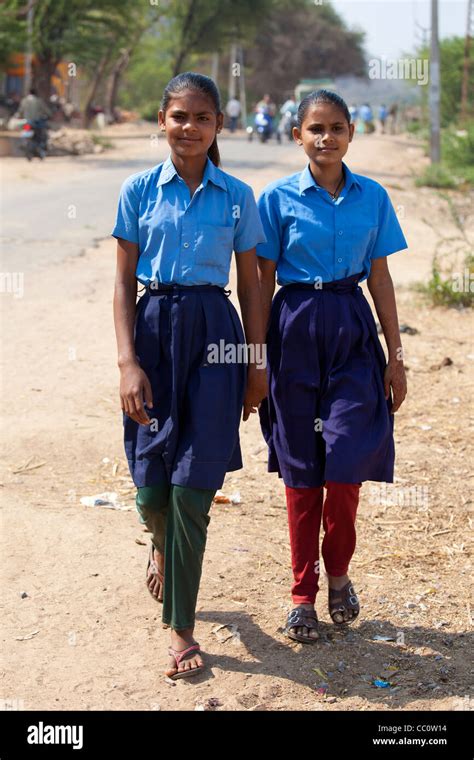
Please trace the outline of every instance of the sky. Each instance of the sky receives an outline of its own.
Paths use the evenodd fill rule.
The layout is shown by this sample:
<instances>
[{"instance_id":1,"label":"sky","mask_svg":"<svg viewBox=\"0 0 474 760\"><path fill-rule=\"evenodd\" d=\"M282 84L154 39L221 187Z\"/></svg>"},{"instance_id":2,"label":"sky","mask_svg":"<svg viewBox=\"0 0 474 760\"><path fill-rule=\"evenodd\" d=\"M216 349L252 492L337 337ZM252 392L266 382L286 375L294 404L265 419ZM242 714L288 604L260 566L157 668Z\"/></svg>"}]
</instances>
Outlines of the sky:
<instances>
[{"instance_id":1,"label":"sky","mask_svg":"<svg viewBox=\"0 0 474 760\"><path fill-rule=\"evenodd\" d=\"M369 56L380 57L384 56L388 59L397 59L403 52L412 52L422 40L422 30L417 27L416 23L429 29L431 0L331 0L333 6L349 27L360 26L366 33L365 47ZM464 36L466 32L467 12L467 0L439 0L439 37Z\"/></svg>"}]
</instances>

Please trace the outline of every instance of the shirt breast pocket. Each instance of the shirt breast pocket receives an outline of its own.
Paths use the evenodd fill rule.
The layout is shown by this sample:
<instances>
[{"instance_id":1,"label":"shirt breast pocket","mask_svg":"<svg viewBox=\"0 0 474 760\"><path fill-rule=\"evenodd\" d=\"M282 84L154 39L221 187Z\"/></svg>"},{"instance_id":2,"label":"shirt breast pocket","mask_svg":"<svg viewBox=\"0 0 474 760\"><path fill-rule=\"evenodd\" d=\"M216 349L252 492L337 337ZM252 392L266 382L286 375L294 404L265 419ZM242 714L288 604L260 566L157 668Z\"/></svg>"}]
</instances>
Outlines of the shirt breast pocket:
<instances>
[{"instance_id":1,"label":"shirt breast pocket","mask_svg":"<svg viewBox=\"0 0 474 760\"><path fill-rule=\"evenodd\" d=\"M229 270L233 248L234 238L234 226L220 226L201 224L198 231L196 243L196 256L195 261L196 265L208 267L216 267L227 274Z\"/></svg>"},{"instance_id":2,"label":"shirt breast pocket","mask_svg":"<svg viewBox=\"0 0 474 760\"><path fill-rule=\"evenodd\" d=\"M370 255L377 237L378 231L378 225L374 224L369 221L366 222L358 221L351 223L350 232L350 238L351 252L354 258L358 263L362 263L366 257Z\"/></svg>"}]
</instances>

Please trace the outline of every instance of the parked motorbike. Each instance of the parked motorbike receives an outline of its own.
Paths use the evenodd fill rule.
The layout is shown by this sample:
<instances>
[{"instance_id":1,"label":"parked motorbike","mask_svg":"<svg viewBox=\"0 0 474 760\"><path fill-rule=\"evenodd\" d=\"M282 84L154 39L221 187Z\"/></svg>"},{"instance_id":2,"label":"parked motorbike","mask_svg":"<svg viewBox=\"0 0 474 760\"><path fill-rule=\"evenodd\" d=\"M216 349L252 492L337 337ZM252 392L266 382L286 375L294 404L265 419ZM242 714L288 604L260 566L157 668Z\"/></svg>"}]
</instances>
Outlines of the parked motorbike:
<instances>
[{"instance_id":1,"label":"parked motorbike","mask_svg":"<svg viewBox=\"0 0 474 760\"><path fill-rule=\"evenodd\" d=\"M22 126L20 136L22 149L28 161L32 161L32 158L37 157L43 160L47 153L47 144L48 136L46 119L40 119L33 121L25 121Z\"/></svg>"}]
</instances>

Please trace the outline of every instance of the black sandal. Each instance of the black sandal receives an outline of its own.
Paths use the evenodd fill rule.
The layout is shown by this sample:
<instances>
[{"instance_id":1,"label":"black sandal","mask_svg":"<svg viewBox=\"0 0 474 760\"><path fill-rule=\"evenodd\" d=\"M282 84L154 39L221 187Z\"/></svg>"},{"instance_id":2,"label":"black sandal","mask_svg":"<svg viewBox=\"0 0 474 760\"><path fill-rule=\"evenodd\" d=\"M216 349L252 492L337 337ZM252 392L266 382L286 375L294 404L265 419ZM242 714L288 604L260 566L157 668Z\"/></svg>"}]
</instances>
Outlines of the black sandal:
<instances>
[{"instance_id":1,"label":"black sandal","mask_svg":"<svg viewBox=\"0 0 474 760\"><path fill-rule=\"evenodd\" d=\"M359 614L360 610L359 601L351 581L349 581L342 589L333 589L329 588L328 601L328 607L330 616L333 622L337 626L343 626L352 624ZM349 610L352 611L352 615L348 620L344 620L344 612Z\"/></svg>"},{"instance_id":2,"label":"black sandal","mask_svg":"<svg viewBox=\"0 0 474 760\"><path fill-rule=\"evenodd\" d=\"M318 631L319 627L319 622L315 610L310 610L300 607L296 607L288 614L285 632L290 639L303 643L315 643L319 638L319 634L315 637L306 636L291 631L292 628L305 627L309 629Z\"/></svg>"}]
</instances>

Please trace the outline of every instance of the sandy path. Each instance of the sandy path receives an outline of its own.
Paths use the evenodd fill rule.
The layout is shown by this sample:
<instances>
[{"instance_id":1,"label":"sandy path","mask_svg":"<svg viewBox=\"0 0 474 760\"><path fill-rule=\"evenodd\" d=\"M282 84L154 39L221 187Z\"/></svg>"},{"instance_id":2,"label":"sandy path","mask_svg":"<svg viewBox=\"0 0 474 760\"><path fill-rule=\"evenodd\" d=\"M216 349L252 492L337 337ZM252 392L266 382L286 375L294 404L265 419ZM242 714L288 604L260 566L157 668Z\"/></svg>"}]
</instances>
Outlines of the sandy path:
<instances>
[{"instance_id":1,"label":"sandy path","mask_svg":"<svg viewBox=\"0 0 474 760\"><path fill-rule=\"evenodd\" d=\"M389 257L397 287L400 321L418 328L418 335L404 337L410 394L396 419L397 479L385 505L371 483L364 484L358 518L358 544L350 572L362 603L360 622L343 634L328 623L325 579L316 603L324 637L312 649L285 639L281 630L289 607L290 564L283 488L277 477L266 473L265 449L256 418L240 426L245 469L227 477L224 492L241 492L241 505L213 505L198 610L197 636L209 662L209 677L169 685L162 677L169 635L161 627L160 606L149 596L144 583L148 537L137 520L123 449L111 305L115 248L112 240L56 265L40 269L21 298L2 293L4 323L3 360L4 438L1 486L3 496L3 639L5 643L0 696L28 709L193 709L218 699L218 710L464 709L472 705L466 664L472 614L468 603L472 501L469 484L472 432L468 420L473 361L472 316L466 311L433 309L405 286L429 274L432 253L443 237L464 240L446 202L431 190L414 188L411 173L424 162L421 151L405 138L377 137L357 140L351 150L350 168L384 182L401 215L411 251ZM265 183L302 165L301 157L285 145L275 167L233 170L259 192ZM80 496L115 489L130 508L129 512L81 506ZM106 155L111 162L141 154L139 141L130 139ZM57 172L71 170L67 158L49 161L42 178L45 191ZM6 160L4 177L23 174L26 183L40 170ZM375 688L373 678L390 680L394 688ZM394 636L395 642L373 640L379 634ZM433 370L447 356L453 363ZM221 148L225 165L225 139Z\"/></svg>"}]
</instances>

